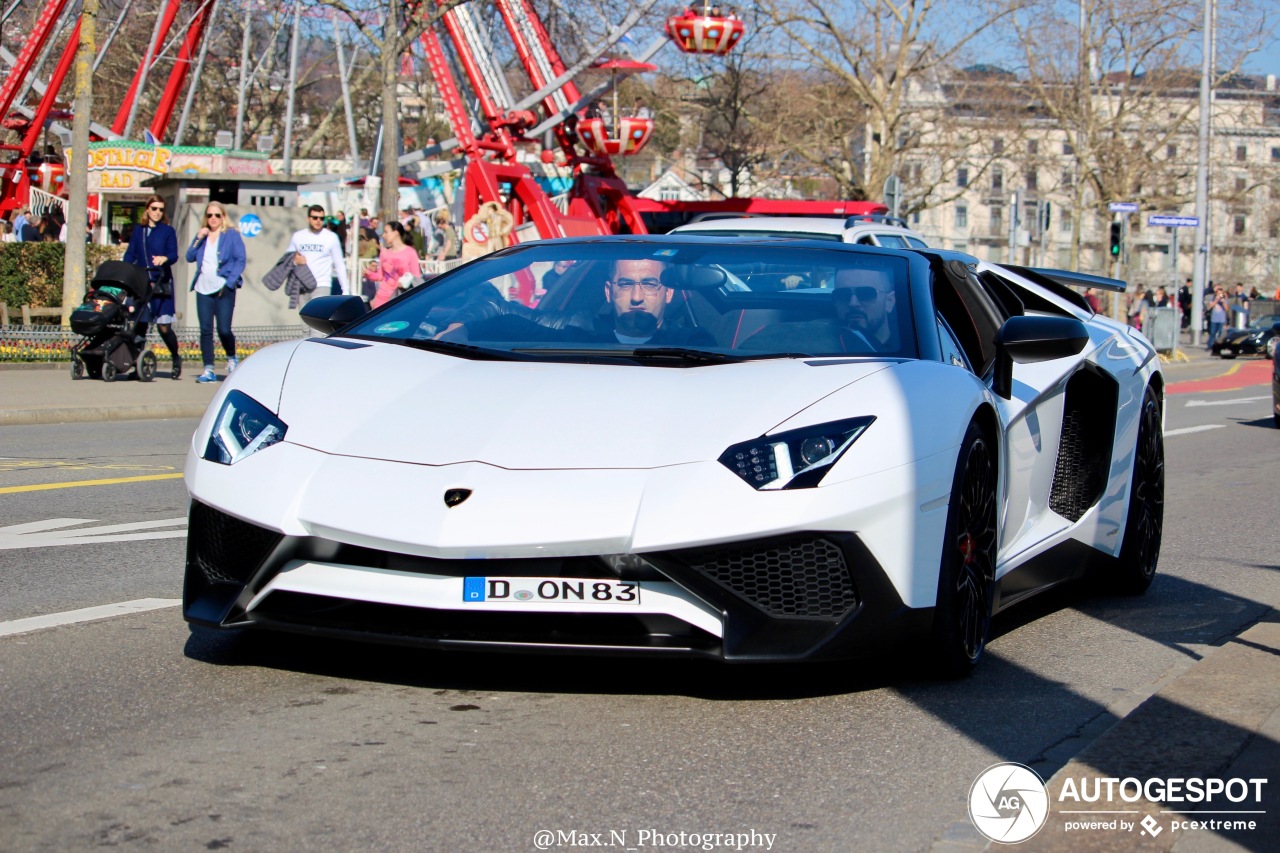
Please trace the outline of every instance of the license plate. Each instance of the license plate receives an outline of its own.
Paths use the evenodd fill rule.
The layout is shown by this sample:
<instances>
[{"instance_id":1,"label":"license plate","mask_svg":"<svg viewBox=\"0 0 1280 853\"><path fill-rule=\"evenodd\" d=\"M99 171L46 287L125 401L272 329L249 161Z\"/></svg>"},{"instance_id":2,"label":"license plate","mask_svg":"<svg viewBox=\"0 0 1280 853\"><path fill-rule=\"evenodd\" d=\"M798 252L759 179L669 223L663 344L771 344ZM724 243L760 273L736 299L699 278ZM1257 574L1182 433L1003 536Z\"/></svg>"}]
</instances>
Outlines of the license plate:
<instances>
[{"instance_id":1,"label":"license plate","mask_svg":"<svg viewBox=\"0 0 1280 853\"><path fill-rule=\"evenodd\" d=\"M612 604L635 605L640 604L640 587L638 583L596 579L536 577L465 577L462 598L464 603L506 603L529 604L548 603L581 605L586 607Z\"/></svg>"}]
</instances>

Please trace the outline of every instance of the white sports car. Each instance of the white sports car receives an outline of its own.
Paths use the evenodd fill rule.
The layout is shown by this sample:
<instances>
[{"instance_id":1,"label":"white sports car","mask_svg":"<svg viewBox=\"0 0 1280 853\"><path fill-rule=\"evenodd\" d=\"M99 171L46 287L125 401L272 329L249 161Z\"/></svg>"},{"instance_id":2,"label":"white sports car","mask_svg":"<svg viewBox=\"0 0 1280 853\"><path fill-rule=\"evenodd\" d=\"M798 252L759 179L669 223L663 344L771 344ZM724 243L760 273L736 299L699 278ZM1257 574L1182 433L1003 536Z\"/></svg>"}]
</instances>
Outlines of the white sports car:
<instances>
[{"instance_id":1,"label":"white sports car","mask_svg":"<svg viewBox=\"0 0 1280 853\"><path fill-rule=\"evenodd\" d=\"M248 360L223 384L194 436L185 474L192 497L183 605L189 623L222 628L259 627L446 648L690 655L737 661L814 659L872 654L884 638L913 639L942 673L962 675L982 658L993 612L1093 569L1122 592L1144 591L1157 568L1163 509L1162 376L1154 348L1135 330L1095 314L1069 284L1123 286L1108 279L985 263L954 251L886 249L821 242L668 237L577 238L516 246L467 264L368 313L359 297L318 297L302 310L306 322L325 336L270 346Z\"/></svg>"}]
</instances>

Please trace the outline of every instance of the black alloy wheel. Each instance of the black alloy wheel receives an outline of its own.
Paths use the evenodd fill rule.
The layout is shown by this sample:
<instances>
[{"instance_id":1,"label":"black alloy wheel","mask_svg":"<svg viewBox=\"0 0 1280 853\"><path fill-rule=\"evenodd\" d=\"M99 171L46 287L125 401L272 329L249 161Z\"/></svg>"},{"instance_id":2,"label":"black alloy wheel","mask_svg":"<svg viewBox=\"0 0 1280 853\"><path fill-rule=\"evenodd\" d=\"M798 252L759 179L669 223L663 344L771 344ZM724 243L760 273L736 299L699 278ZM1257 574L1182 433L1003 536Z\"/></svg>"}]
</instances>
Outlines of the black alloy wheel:
<instances>
[{"instance_id":1,"label":"black alloy wheel","mask_svg":"<svg viewBox=\"0 0 1280 853\"><path fill-rule=\"evenodd\" d=\"M1128 514L1115 579L1116 591L1127 594L1141 594L1151 585L1156 571L1162 537L1165 477L1163 436L1160 406L1154 391L1147 387L1140 412Z\"/></svg>"},{"instance_id":2,"label":"black alloy wheel","mask_svg":"<svg viewBox=\"0 0 1280 853\"><path fill-rule=\"evenodd\" d=\"M949 678L963 677L973 670L984 654L989 635L995 591L994 577L997 546L997 478L992 448L976 423L970 425L961 448L954 480L939 575L939 585L932 637L934 660L939 675Z\"/></svg>"}]
</instances>

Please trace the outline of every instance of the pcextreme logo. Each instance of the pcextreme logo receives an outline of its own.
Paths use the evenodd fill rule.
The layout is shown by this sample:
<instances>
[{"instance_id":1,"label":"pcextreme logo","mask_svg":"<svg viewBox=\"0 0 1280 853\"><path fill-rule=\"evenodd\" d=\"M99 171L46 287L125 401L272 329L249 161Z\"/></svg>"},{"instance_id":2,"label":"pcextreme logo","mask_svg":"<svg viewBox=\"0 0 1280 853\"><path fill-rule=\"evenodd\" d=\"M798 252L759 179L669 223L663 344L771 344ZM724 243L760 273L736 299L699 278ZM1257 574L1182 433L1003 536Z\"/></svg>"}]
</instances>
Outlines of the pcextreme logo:
<instances>
[{"instance_id":1,"label":"pcextreme logo","mask_svg":"<svg viewBox=\"0 0 1280 853\"><path fill-rule=\"evenodd\" d=\"M993 765L982 772L974 782L969 794L969 816L975 827L987 838L998 843L1012 844L1022 842L1033 836L1044 826L1049 814L1049 796L1044 782L1034 770L1022 764L1006 762Z\"/></svg>"}]
</instances>

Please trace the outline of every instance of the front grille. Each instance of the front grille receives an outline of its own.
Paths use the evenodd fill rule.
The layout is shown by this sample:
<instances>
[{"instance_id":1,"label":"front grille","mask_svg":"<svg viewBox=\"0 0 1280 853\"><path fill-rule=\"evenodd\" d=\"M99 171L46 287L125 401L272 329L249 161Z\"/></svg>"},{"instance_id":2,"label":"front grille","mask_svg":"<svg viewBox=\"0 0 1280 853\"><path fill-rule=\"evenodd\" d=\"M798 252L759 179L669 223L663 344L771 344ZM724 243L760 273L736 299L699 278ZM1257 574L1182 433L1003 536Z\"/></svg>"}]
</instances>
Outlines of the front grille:
<instances>
[{"instance_id":1,"label":"front grille","mask_svg":"<svg viewBox=\"0 0 1280 853\"><path fill-rule=\"evenodd\" d=\"M722 546L686 551L671 555L687 566L705 575L772 616L840 619L857 604L857 593L842 549L827 539L820 537L802 537Z\"/></svg>"},{"instance_id":2,"label":"front grille","mask_svg":"<svg viewBox=\"0 0 1280 853\"><path fill-rule=\"evenodd\" d=\"M282 538L282 534L242 521L198 502L193 502L191 506L188 537L188 562L195 564L210 584L245 584Z\"/></svg>"}]
</instances>

